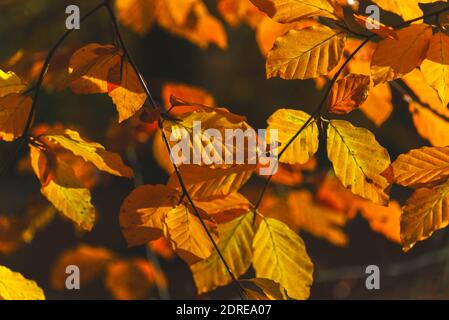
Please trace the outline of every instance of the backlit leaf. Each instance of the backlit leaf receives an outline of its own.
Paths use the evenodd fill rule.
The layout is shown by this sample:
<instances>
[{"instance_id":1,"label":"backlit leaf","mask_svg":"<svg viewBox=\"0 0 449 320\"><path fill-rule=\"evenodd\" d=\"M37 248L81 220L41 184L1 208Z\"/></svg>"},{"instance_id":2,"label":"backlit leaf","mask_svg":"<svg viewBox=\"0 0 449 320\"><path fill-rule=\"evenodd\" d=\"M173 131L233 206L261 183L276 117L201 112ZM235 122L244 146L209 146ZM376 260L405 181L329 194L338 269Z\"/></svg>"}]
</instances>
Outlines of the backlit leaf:
<instances>
[{"instance_id":1,"label":"backlit leaf","mask_svg":"<svg viewBox=\"0 0 449 320\"><path fill-rule=\"evenodd\" d=\"M337 114L346 114L356 109L367 100L370 87L370 77L368 76L357 74L350 74L345 77L338 80L332 88L329 101L329 112Z\"/></svg>"},{"instance_id":2,"label":"backlit leaf","mask_svg":"<svg viewBox=\"0 0 449 320\"><path fill-rule=\"evenodd\" d=\"M354 193L372 201L377 204L383 205L387 203L389 198L388 194L389 184L387 180L380 175L390 164L390 158L387 150L380 145L376 140L374 135L367 129L355 127L347 121L337 120L331 120L328 126L327 139L327 146L328 156L333 165L336 176L340 179L344 186L349 189Z\"/></svg>"},{"instance_id":3,"label":"backlit leaf","mask_svg":"<svg viewBox=\"0 0 449 320\"><path fill-rule=\"evenodd\" d=\"M20 273L14 272L6 267L0 265L0 300L45 300L45 296L43 291L34 281L24 278Z\"/></svg>"}]
</instances>

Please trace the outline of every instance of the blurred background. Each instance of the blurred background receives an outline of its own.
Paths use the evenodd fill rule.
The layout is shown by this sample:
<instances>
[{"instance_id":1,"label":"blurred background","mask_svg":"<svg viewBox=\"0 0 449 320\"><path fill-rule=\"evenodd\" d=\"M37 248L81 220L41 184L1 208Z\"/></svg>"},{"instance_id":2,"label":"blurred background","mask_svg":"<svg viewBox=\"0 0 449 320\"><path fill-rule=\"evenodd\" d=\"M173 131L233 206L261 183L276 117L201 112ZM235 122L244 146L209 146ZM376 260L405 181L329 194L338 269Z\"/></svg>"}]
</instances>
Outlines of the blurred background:
<instances>
[{"instance_id":1,"label":"blurred background","mask_svg":"<svg viewBox=\"0 0 449 320\"><path fill-rule=\"evenodd\" d=\"M225 22L217 9L217 0L205 1L211 13L223 23L228 39L228 49L224 50L212 45L205 50L155 24L147 34L139 35L121 25L125 42L149 84L152 93L160 102L162 86L167 82L184 83L202 88L215 97L216 103L246 117L253 128L265 128L267 118L280 107L300 109L310 113L318 104L323 94L313 81L287 81L279 79L265 79L265 59L257 45L254 30L244 23L234 28ZM347 246L340 247L301 231L315 268L314 282L310 299L420 299L449 298L449 233L447 229L438 232L428 240L420 243L410 253L404 254L399 245L372 231L367 221L358 215L343 228L349 240ZM128 248L120 230L118 219L120 204L133 189L133 182L104 175L92 191L93 202L98 211L99 219L92 232L86 233L74 230L72 224L58 216L36 234L32 241L7 254L0 252L0 263L38 282L45 292L48 299L113 299L100 277L76 291L58 291L51 286L50 275L52 266L61 254L81 243L108 248L122 257L141 257L149 260L164 272L168 282L168 289L154 290L148 298L197 299L221 298L226 299L238 298L235 288L231 286L198 297L188 266L177 257L169 259L148 251L146 247ZM100 1L32 0L0 0L0 67L5 71L13 70L21 77L27 78L34 62L42 60L48 50L65 31L66 5L78 4L83 15ZM115 135L112 123L117 122L117 113L108 95L75 95L70 90L56 91L50 84L40 95L35 123L59 123L78 128L87 137L121 153L126 162L130 161L119 135ZM393 90L394 112L381 127L377 127L360 112L356 111L345 118L357 126L366 128L374 132L380 144L389 150L392 159L409 150L429 144L417 134L410 114L401 94ZM20 216L31 200L42 199L39 182L35 176L20 170L21 159L11 164L0 180L0 214L4 216ZM115 42L111 25L106 10L100 10L71 34L60 49L51 68L62 68L73 50L92 42L107 44ZM144 184L166 183L167 175L154 161L151 136L146 142L137 144L135 149ZM365 286L365 268L369 265L379 265L381 273L381 289L369 291ZM244 194L254 202L265 180L255 176L244 189ZM0 162L6 162L16 145L1 142L0 147ZM402 204L410 194L407 190L394 187L391 196ZM19 50L23 51L25 63L11 64L11 59ZM325 174L331 167L324 161L320 161L317 171ZM17 158L26 158L26 147ZM386 14L390 21L398 20L395 16ZM275 186L280 193L284 187ZM36 82L36 77L28 81Z\"/></svg>"}]
</instances>

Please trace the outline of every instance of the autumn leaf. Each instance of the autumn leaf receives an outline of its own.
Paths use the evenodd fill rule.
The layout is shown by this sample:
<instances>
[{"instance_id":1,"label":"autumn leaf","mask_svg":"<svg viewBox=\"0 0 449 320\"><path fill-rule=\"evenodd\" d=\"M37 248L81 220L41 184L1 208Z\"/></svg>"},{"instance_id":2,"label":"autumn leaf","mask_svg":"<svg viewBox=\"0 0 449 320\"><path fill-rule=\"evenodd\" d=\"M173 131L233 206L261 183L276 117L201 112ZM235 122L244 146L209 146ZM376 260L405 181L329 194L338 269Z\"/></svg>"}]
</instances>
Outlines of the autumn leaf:
<instances>
[{"instance_id":1,"label":"autumn leaf","mask_svg":"<svg viewBox=\"0 0 449 320\"><path fill-rule=\"evenodd\" d=\"M91 43L77 50L71 57L69 63L67 80L66 78L63 86L70 86L73 92L79 94L107 93L109 89L108 79L110 70L116 65L121 63L122 58L122 54L119 49L111 45L102 45L95 43Z\"/></svg>"},{"instance_id":2,"label":"autumn leaf","mask_svg":"<svg viewBox=\"0 0 449 320\"><path fill-rule=\"evenodd\" d=\"M338 80L337 81L331 91L329 101L329 112L337 114L346 114L356 109L367 100L370 87L370 77L368 76L357 74L350 74L343 78Z\"/></svg>"},{"instance_id":3,"label":"autumn leaf","mask_svg":"<svg viewBox=\"0 0 449 320\"><path fill-rule=\"evenodd\" d=\"M278 23L271 19L265 16L260 22L257 26L256 31L256 40L260 50L263 55L266 56L273 46L277 38L283 35L289 31L293 29L298 30L318 24L315 20L311 19L306 19L296 22L284 24Z\"/></svg>"},{"instance_id":4,"label":"autumn leaf","mask_svg":"<svg viewBox=\"0 0 449 320\"><path fill-rule=\"evenodd\" d=\"M172 210L176 203L177 192L171 188L161 185L145 185L137 188L123 201L120 211L120 225L125 238L129 246L134 246L144 244L150 241L155 240L163 236L164 224L165 217L170 210Z\"/></svg>"},{"instance_id":5,"label":"autumn leaf","mask_svg":"<svg viewBox=\"0 0 449 320\"><path fill-rule=\"evenodd\" d=\"M285 289L281 287L278 283L272 280L264 278L255 278L251 279L245 279L240 282L245 285L251 284L255 286L262 292L262 294L258 292L248 288L246 285L245 289L245 294L249 300L287 300L287 296L285 292Z\"/></svg>"},{"instance_id":6,"label":"autumn leaf","mask_svg":"<svg viewBox=\"0 0 449 320\"><path fill-rule=\"evenodd\" d=\"M399 38L395 30L391 27L387 26L380 22L370 17L366 17L361 15L355 14L353 16L355 21L362 27L373 33L374 33L384 38L399 40Z\"/></svg>"},{"instance_id":7,"label":"autumn leaf","mask_svg":"<svg viewBox=\"0 0 449 320\"><path fill-rule=\"evenodd\" d=\"M449 207L449 187L447 183L435 188L424 188L416 190L408 200L403 208L403 213L401 217L401 240L404 251L408 251L419 241L427 239L436 231L446 227L449 223L448 209Z\"/></svg>"},{"instance_id":8,"label":"autumn leaf","mask_svg":"<svg viewBox=\"0 0 449 320\"><path fill-rule=\"evenodd\" d=\"M148 247L159 256L167 260L172 260L174 257L174 253L169 242L166 238L162 237L155 240L148 242Z\"/></svg>"},{"instance_id":9,"label":"autumn leaf","mask_svg":"<svg viewBox=\"0 0 449 320\"><path fill-rule=\"evenodd\" d=\"M360 110L365 114L365 116L369 119L378 127L382 125L390 116L393 111L392 96L391 88L388 84L384 83L371 88L367 100L360 106Z\"/></svg>"},{"instance_id":10,"label":"autumn leaf","mask_svg":"<svg viewBox=\"0 0 449 320\"><path fill-rule=\"evenodd\" d=\"M26 85L15 73L11 71L5 72L4 71L0 69L0 97L3 97L9 94L14 93L18 93L23 91L26 89Z\"/></svg>"},{"instance_id":11,"label":"autumn leaf","mask_svg":"<svg viewBox=\"0 0 449 320\"><path fill-rule=\"evenodd\" d=\"M254 237L254 229L253 225L254 213L250 211L245 214L227 223L218 225L218 231L220 239L218 245L220 251L223 257L228 264L232 272L237 278L246 273L251 264L252 256L252 241ZM220 258L217 252L213 252L210 257L191 266L194 280L196 284L198 294L208 292L220 286L225 286L233 281Z\"/></svg>"},{"instance_id":12,"label":"autumn leaf","mask_svg":"<svg viewBox=\"0 0 449 320\"><path fill-rule=\"evenodd\" d=\"M302 300L308 298L310 294L310 287L312 283L313 264L307 254L303 240L283 223L277 220L269 218L264 218L261 222L259 228L256 233L253 243L253 264L257 278L266 278L276 282L286 289L288 295L293 298Z\"/></svg>"},{"instance_id":13,"label":"autumn leaf","mask_svg":"<svg viewBox=\"0 0 449 320\"><path fill-rule=\"evenodd\" d=\"M85 187L81 181L79 181L72 167L55 154L30 145L30 153L31 163L34 171L41 183L41 192L60 212L73 221L81 228L85 230L90 231L95 223L96 215L95 209L91 203L91 195L89 189Z\"/></svg>"},{"instance_id":14,"label":"autumn leaf","mask_svg":"<svg viewBox=\"0 0 449 320\"><path fill-rule=\"evenodd\" d=\"M87 162L91 163L100 170L117 176L131 178L133 175L132 169L125 165L119 155L105 150L105 149L100 143L88 142L81 138L78 132L69 129L61 130L56 129L54 130L49 130L38 138L42 141L49 140L72 152L76 156L83 158Z\"/></svg>"},{"instance_id":15,"label":"autumn leaf","mask_svg":"<svg viewBox=\"0 0 449 320\"><path fill-rule=\"evenodd\" d=\"M8 141L9 142L13 141L23 134L30 111L32 103L32 99L22 94L27 86L13 71L5 72L0 69L0 140Z\"/></svg>"},{"instance_id":16,"label":"autumn leaf","mask_svg":"<svg viewBox=\"0 0 449 320\"><path fill-rule=\"evenodd\" d=\"M360 203L360 210L361 214L368 222L372 230L379 233L384 235L388 239L396 243L401 243L400 234L400 222L402 211L402 209L397 201L390 201L389 205L388 207L376 205L367 201L362 202L364 203Z\"/></svg>"},{"instance_id":17,"label":"autumn leaf","mask_svg":"<svg viewBox=\"0 0 449 320\"><path fill-rule=\"evenodd\" d=\"M432 36L426 58L423 62L420 68L424 77L428 84L434 88L438 93L444 107L448 106L449 100L449 37L441 32L439 32Z\"/></svg>"},{"instance_id":18,"label":"autumn leaf","mask_svg":"<svg viewBox=\"0 0 449 320\"><path fill-rule=\"evenodd\" d=\"M212 169L204 166L194 165L183 165L178 168L183 179L188 192L194 199L205 200L212 198L225 196L238 191L249 179L256 168L256 165L242 164L244 165L233 165L228 168L218 168ZM172 188L182 190L176 174L172 174L170 177L167 185Z\"/></svg>"},{"instance_id":19,"label":"autumn leaf","mask_svg":"<svg viewBox=\"0 0 449 320\"><path fill-rule=\"evenodd\" d=\"M183 205L179 205L167 212L165 219L165 224L168 231L168 235L174 249L180 257L181 257L190 265L207 258L211 255L214 249L212 242L207 233L200 219L202 218L214 241L217 241L216 223L207 216L207 215L200 212L201 218L196 216L189 207Z\"/></svg>"},{"instance_id":20,"label":"autumn leaf","mask_svg":"<svg viewBox=\"0 0 449 320\"><path fill-rule=\"evenodd\" d=\"M214 44L223 49L227 49L227 37L223 27L220 21L210 14L206 6L202 1L196 0L158 0L156 3L156 11L158 24L174 34L183 37L202 48L207 48L210 44Z\"/></svg>"},{"instance_id":21,"label":"autumn leaf","mask_svg":"<svg viewBox=\"0 0 449 320\"><path fill-rule=\"evenodd\" d=\"M225 223L235 219L235 218L247 213L251 206L251 203L241 194L237 192L229 194L226 196L205 201L194 201L196 207L200 208L204 211L210 216L218 223Z\"/></svg>"},{"instance_id":22,"label":"autumn leaf","mask_svg":"<svg viewBox=\"0 0 449 320\"><path fill-rule=\"evenodd\" d=\"M172 96L182 100L205 105L210 106L214 106L215 102L214 97L209 93L202 89L201 88L184 84L174 83L165 83L162 89L162 99L166 108L170 108L172 100Z\"/></svg>"},{"instance_id":23,"label":"autumn leaf","mask_svg":"<svg viewBox=\"0 0 449 320\"><path fill-rule=\"evenodd\" d=\"M319 134L317 125L315 120L308 121L312 118L310 115L300 110L284 109L279 109L267 119L268 126L267 131L267 145L271 139L270 134L271 130L276 130L278 135L277 138L280 144L277 149L272 150L275 154L279 154L286 146L307 121L311 122L308 125L291 144L286 150L279 161L288 164L306 164L317 151L319 142L318 137Z\"/></svg>"},{"instance_id":24,"label":"autumn leaf","mask_svg":"<svg viewBox=\"0 0 449 320\"><path fill-rule=\"evenodd\" d=\"M399 184L408 187L430 187L443 182L449 178L449 147L424 147L422 148L412 150L405 154L400 155L383 174L389 181L389 182Z\"/></svg>"},{"instance_id":25,"label":"autumn leaf","mask_svg":"<svg viewBox=\"0 0 449 320\"><path fill-rule=\"evenodd\" d=\"M23 277L20 273L14 272L6 267L0 265L0 300L45 300L45 296L43 290L37 285L35 281L29 280Z\"/></svg>"},{"instance_id":26,"label":"autumn leaf","mask_svg":"<svg viewBox=\"0 0 449 320\"><path fill-rule=\"evenodd\" d=\"M396 14L400 16L405 20L410 20L421 16L423 13L418 4L421 3L432 3L440 0L409 0L405 1L401 0L373 0L373 2L385 10Z\"/></svg>"},{"instance_id":27,"label":"autumn leaf","mask_svg":"<svg viewBox=\"0 0 449 320\"><path fill-rule=\"evenodd\" d=\"M336 19L334 7L326 0L251 0L252 3L271 18L276 21L282 23L288 23L311 17L320 16L333 19Z\"/></svg>"},{"instance_id":28,"label":"autumn leaf","mask_svg":"<svg viewBox=\"0 0 449 320\"><path fill-rule=\"evenodd\" d=\"M60 291L66 290L66 281L67 275L66 270L67 266L76 265L80 270L80 284L83 286L88 284L104 275L105 269L109 262L116 258L115 254L106 248L81 244L74 248L63 252L54 263L51 270L50 278L50 282L53 288Z\"/></svg>"},{"instance_id":29,"label":"autumn leaf","mask_svg":"<svg viewBox=\"0 0 449 320\"><path fill-rule=\"evenodd\" d=\"M31 110L32 100L30 97L24 96L19 93L11 93L0 98L0 140L2 140L10 142L15 140L23 134L27 120Z\"/></svg>"},{"instance_id":30,"label":"autumn leaf","mask_svg":"<svg viewBox=\"0 0 449 320\"><path fill-rule=\"evenodd\" d=\"M354 193L372 201L377 204L383 205L388 202L388 195L389 183L381 174L390 164L390 158L387 150L380 145L376 140L374 135L366 129L355 127L347 121L337 120L333 120L329 122L327 134L327 146L328 156L333 165L335 173L345 187L349 189Z\"/></svg>"},{"instance_id":31,"label":"autumn leaf","mask_svg":"<svg viewBox=\"0 0 449 320\"><path fill-rule=\"evenodd\" d=\"M398 40L386 39L379 42L373 56L371 64L371 72L374 83L377 84L401 78L410 72L416 67L420 65L425 58L429 45L432 34L432 30L431 26L424 24L416 24L397 31Z\"/></svg>"},{"instance_id":32,"label":"autumn leaf","mask_svg":"<svg viewBox=\"0 0 449 320\"><path fill-rule=\"evenodd\" d=\"M108 93L116 107L119 114L119 123L129 118L135 114L142 108L147 98L147 96L131 64L127 61L121 61L109 70L108 79Z\"/></svg>"},{"instance_id":33,"label":"autumn leaf","mask_svg":"<svg viewBox=\"0 0 449 320\"><path fill-rule=\"evenodd\" d=\"M156 285L165 288L167 287L167 281L164 274L160 271L148 261L142 258L132 258L124 260L117 260L110 263L106 266L105 286L116 300L143 300L148 299L151 295L151 291Z\"/></svg>"},{"instance_id":34,"label":"autumn leaf","mask_svg":"<svg viewBox=\"0 0 449 320\"><path fill-rule=\"evenodd\" d=\"M115 0L115 6L118 20L125 26L130 28L135 32L142 35L148 32L154 23L155 21L155 0Z\"/></svg>"},{"instance_id":35,"label":"autumn leaf","mask_svg":"<svg viewBox=\"0 0 449 320\"><path fill-rule=\"evenodd\" d=\"M345 34L322 25L318 25L299 30L291 30L286 34L278 38L267 56L266 65L266 73L268 78L279 76L284 79L304 79L315 78L322 75L327 75L339 62L342 56L345 42Z\"/></svg>"}]
</instances>

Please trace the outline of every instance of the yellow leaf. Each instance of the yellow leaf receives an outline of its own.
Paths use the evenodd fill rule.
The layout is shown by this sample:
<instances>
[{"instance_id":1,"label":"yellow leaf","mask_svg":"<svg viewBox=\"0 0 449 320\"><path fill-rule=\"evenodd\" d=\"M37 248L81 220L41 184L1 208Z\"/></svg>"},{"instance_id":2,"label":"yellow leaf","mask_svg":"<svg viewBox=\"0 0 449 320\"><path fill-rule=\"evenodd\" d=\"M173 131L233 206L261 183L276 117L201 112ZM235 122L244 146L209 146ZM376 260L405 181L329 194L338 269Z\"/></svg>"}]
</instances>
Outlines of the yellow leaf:
<instances>
[{"instance_id":1,"label":"yellow leaf","mask_svg":"<svg viewBox=\"0 0 449 320\"><path fill-rule=\"evenodd\" d=\"M204 90L200 88L193 86L183 84L173 83L165 83L162 89L162 99L166 108L169 108L171 105L171 97L173 96L177 98L182 100L205 105L211 106L215 106L215 101L213 96Z\"/></svg>"},{"instance_id":2,"label":"yellow leaf","mask_svg":"<svg viewBox=\"0 0 449 320\"><path fill-rule=\"evenodd\" d=\"M387 204L389 196L388 195L389 183L381 174L390 164L390 158L387 150L380 145L376 140L374 135L367 129L355 127L347 121L337 120L331 120L328 126L327 139L327 146L328 156L333 165L336 176L340 179L344 186L349 189L354 193L372 201L377 204L383 205Z\"/></svg>"},{"instance_id":3,"label":"yellow leaf","mask_svg":"<svg viewBox=\"0 0 449 320\"><path fill-rule=\"evenodd\" d=\"M286 289L288 295L295 299L307 299L310 294L310 288L312 284L313 265L306 251L304 241L283 223L277 220L269 218L264 218L261 222L253 242L253 264L257 278L266 278L276 282Z\"/></svg>"},{"instance_id":4,"label":"yellow leaf","mask_svg":"<svg viewBox=\"0 0 449 320\"><path fill-rule=\"evenodd\" d=\"M284 79L304 79L315 78L322 75L327 75L333 68L337 66L342 56L345 43L345 34L322 25L318 25L299 30L291 30L283 36L277 38L275 44L268 54L266 62L266 73L268 78L279 76Z\"/></svg>"},{"instance_id":5,"label":"yellow leaf","mask_svg":"<svg viewBox=\"0 0 449 320\"><path fill-rule=\"evenodd\" d=\"M273 46L275 42L278 37L283 35L292 29L300 30L313 25L319 25L316 21L312 19L307 19L292 23L283 24L275 22L275 21L265 16L258 25L256 31L256 39L260 50L265 57Z\"/></svg>"},{"instance_id":6,"label":"yellow leaf","mask_svg":"<svg viewBox=\"0 0 449 320\"><path fill-rule=\"evenodd\" d=\"M43 291L34 281L24 278L20 273L14 272L6 267L0 265L0 300L45 300L45 296Z\"/></svg>"},{"instance_id":7,"label":"yellow leaf","mask_svg":"<svg viewBox=\"0 0 449 320\"><path fill-rule=\"evenodd\" d=\"M423 147L423 148L412 150L405 154L400 155L383 174L391 183L394 183L409 187L430 187L445 181L449 178L449 147Z\"/></svg>"},{"instance_id":8,"label":"yellow leaf","mask_svg":"<svg viewBox=\"0 0 449 320\"><path fill-rule=\"evenodd\" d=\"M50 277L50 282L53 288L60 291L66 290L66 280L67 276L66 269L68 265L75 265L79 267L80 271L80 282L81 286L87 285L98 278L103 274L108 263L109 263L116 258L114 253L103 247L90 246L85 244L81 244L74 248L63 252L52 266Z\"/></svg>"},{"instance_id":9,"label":"yellow leaf","mask_svg":"<svg viewBox=\"0 0 449 320\"><path fill-rule=\"evenodd\" d=\"M331 91L329 101L329 112L337 114L346 114L351 112L356 109L367 100L370 87L370 77L365 75L357 74L350 74L343 78L338 80L337 81Z\"/></svg>"},{"instance_id":10,"label":"yellow leaf","mask_svg":"<svg viewBox=\"0 0 449 320\"><path fill-rule=\"evenodd\" d=\"M432 30L431 26L424 24L416 24L407 27L396 32L400 40L385 39L379 42L373 56L371 64L371 72L374 83L377 84L397 79L402 77L411 72L416 67L420 65L424 59L429 46L430 39L432 35Z\"/></svg>"},{"instance_id":11,"label":"yellow leaf","mask_svg":"<svg viewBox=\"0 0 449 320\"><path fill-rule=\"evenodd\" d=\"M204 211L210 216L218 223L225 223L235 219L235 218L244 214L250 209L252 203L241 194L237 192L233 192L226 196L210 200L204 201L194 201L196 206Z\"/></svg>"},{"instance_id":12,"label":"yellow leaf","mask_svg":"<svg viewBox=\"0 0 449 320\"><path fill-rule=\"evenodd\" d=\"M444 107L448 106L449 100L449 37L441 32L439 32L432 36L426 58L423 62L420 68L424 77L428 84L434 88L438 93Z\"/></svg>"},{"instance_id":13,"label":"yellow leaf","mask_svg":"<svg viewBox=\"0 0 449 320\"><path fill-rule=\"evenodd\" d=\"M383 234L386 238L396 243L400 243L400 219L402 212L400 205L395 201L391 201L388 207L376 205L367 201L365 201L360 203L360 210L362 215L369 223L372 230L379 233Z\"/></svg>"},{"instance_id":14,"label":"yellow leaf","mask_svg":"<svg viewBox=\"0 0 449 320\"><path fill-rule=\"evenodd\" d=\"M14 93L18 93L23 91L26 89L26 85L22 81L13 71L5 72L0 69L0 97L3 97L9 94Z\"/></svg>"},{"instance_id":15,"label":"yellow leaf","mask_svg":"<svg viewBox=\"0 0 449 320\"><path fill-rule=\"evenodd\" d=\"M302 126L310 119L310 115L300 110L284 109L278 109L267 121L268 125L267 138L267 145L270 140L270 130L277 130L278 137L277 138L280 143L278 149L273 150L275 154L279 154ZM305 164L310 160L317 151L319 142L318 137L319 134L317 125L314 119L309 124L291 144L279 160L283 163L294 164Z\"/></svg>"},{"instance_id":16,"label":"yellow leaf","mask_svg":"<svg viewBox=\"0 0 449 320\"><path fill-rule=\"evenodd\" d=\"M376 86L371 88L369 92L368 98L365 103L360 106L360 110L377 126L381 126L389 117L393 111L392 96L391 89L388 84L380 84Z\"/></svg>"},{"instance_id":17,"label":"yellow leaf","mask_svg":"<svg viewBox=\"0 0 449 320\"><path fill-rule=\"evenodd\" d=\"M129 62L125 61L119 63L109 70L108 79L109 84L108 89L108 93L116 107L119 114L119 123L133 116L145 103L147 96L134 70Z\"/></svg>"},{"instance_id":18,"label":"yellow leaf","mask_svg":"<svg viewBox=\"0 0 449 320\"><path fill-rule=\"evenodd\" d=\"M155 0L116 0L115 5L117 13L117 18L124 26L128 27L135 32L142 35L148 32L152 26L155 20Z\"/></svg>"},{"instance_id":19,"label":"yellow leaf","mask_svg":"<svg viewBox=\"0 0 449 320\"><path fill-rule=\"evenodd\" d=\"M198 217L187 207L183 205L180 205L167 212L165 219L165 224L167 227L169 238L172 242L173 248L189 265L193 264L209 257L212 253L214 249L212 242ZM202 218L215 241L217 241L216 232L216 225L205 214Z\"/></svg>"},{"instance_id":20,"label":"yellow leaf","mask_svg":"<svg viewBox=\"0 0 449 320\"><path fill-rule=\"evenodd\" d=\"M120 226L129 246L140 245L159 238L163 235L163 222L167 213L176 205L176 191L165 186L161 185L145 185L137 188L123 201L120 211Z\"/></svg>"},{"instance_id":21,"label":"yellow leaf","mask_svg":"<svg viewBox=\"0 0 449 320\"><path fill-rule=\"evenodd\" d=\"M263 295L256 292L252 290L249 290L249 296L247 293L247 298L250 300L287 300L287 296L285 292L285 289L281 287L278 283L272 280L264 278L252 278L254 279L242 280L242 284L252 284L254 285L263 292ZM245 294L247 290L249 289L245 288Z\"/></svg>"},{"instance_id":22,"label":"yellow leaf","mask_svg":"<svg viewBox=\"0 0 449 320\"><path fill-rule=\"evenodd\" d=\"M446 227L449 223L449 185L447 184L433 189L426 188L418 189L407 201L403 209L403 213L401 217L401 240L404 251L408 251L414 246L416 242L427 239L436 231Z\"/></svg>"},{"instance_id":23,"label":"yellow leaf","mask_svg":"<svg viewBox=\"0 0 449 320\"><path fill-rule=\"evenodd\" d=\"M333 19L336 19L334 7L326 0L251 0L252 3L274 20L281 23L288 23L311 17L320 16Z\"/></svg>"},{"instance_id":24,"label":"yellow leaf","mask_svg":"<svg viewBox=\"0 0 449 320\"><path fill-rule=\"evenodd\" d=\"M189 193L194 199L202 200L220 196L225 196L231 193L236 192L247 182L256 168L256 165L247 165L234 165L227 168L220 168L212 169L204 166L192 165L183 165L179 167L179 170ZM172 188L181 190L176 174L172 174L170 177L167 185Z\"/></svg>"},{"instance_id":25,"label":"yellow leaf","mask_svg":"<svg viewBox=\"0 0 449 320\"><path fill-rule=\"evenodd\" d=\"M120 156L114 153L106 151L104 147L99 143L89 142L86 141L81 138L78 132L68 129L63 130L57 129L53 129L40 136L40 140L49 140L72 152L74 155L82 157L87 162L91 163L100 170L107 172L114 175L130 178L133 176L132 169L124 164Z\"/></svg>"},{"instance_id":26,"label":"yellow leaf","mask_svg":"<svg viewBox=\"0 0 449 320\"><path fill-rule=\"evenodd\" d=\"M220 239L218 245L219 249L228 265L233 273L237 278L246 273L251 264L252 256L252 251L251 247L254 236L254 229L253 225L254 213L251 211L227 223L218 225L218 231ZM214 251L210 257L191 266L194 280L197 288L198 294L208 292L220 286L224 286L232 282L232 280L227 271L217 252Z\"/></svg>"},{"instance_id":27,"label":"yellow leaf","mask_svg":"<svg viewBox=\"0 0 449 320\"><path fill-rule=\"evenodd\" d=\"M69 74L63 86L70 86L73 92L80 94L107 93L109 89L108 79L110 70L112 68L121 62L122 58L122 53L115 47L111 45L102 45L94 43L91 43L79 49L71 56L68 70Z\"/></svg>"},{"instance_id":28,"label":"yellow leaf","mask_svg":"<svg viewBox=\"0 0 449 320\"><path fill-rule=\"evenodd\" d=\"M212 43L223 49L227 49L227 37L223 26L220 21L210 14L206 6L203 2L196 0L158 0L156 8L158 23L163 27L174 34L183 37L202 48L207 48Z\"/></svg>"},{"instance_id":29,"label":"yellow leaf","mask_svg":"<svg viewBox=\"0 0 449 320\"><path fill-rule=\"evenodd\" d=\"M417 129L418 133L424 138L428 140L434 146L445 146L449 145L449 122L445 119L440 116L439 117L439 113L431 109L425 107L420 104L415 102L411 102L409 106L410 113L412 114L414 124Z\"/></svg>"},{"instance_id":30,"label":"yellow leaf","mask_svg":"<svg viewBox=\"0 0 449 320\"><path fill-rule=\"evenodd\" d=\"M167 281L164 274L160 271L148 261L142 258L132 258L124 260L117 260L109 263L106 269L105 285L115 299L120 300L142 300L150 298L152 289L156 285L163 288L167 287Z\"/></svg>"},{"instance_id":31,"label":"yellow leaf","mask_svg":"<svg viewBox=\"0 0 449 320\"><path fill-rule=\"evenodd\" d=\"M409 20L420 17L423 13L418 4L421 3L430 3L435 2L440 0L409 0L403 1L405 0L374 0L372 1L383 9L387 11L392 12L400 16L405 20Z\"/></svg>"},{"instance_id":32,"label":"yellow leaf","mask_svg":"<svg viewBox=\"0 0 449 320\"><path fill-rule=\"evenodd\" d=\"M73 168L56 155L46 150L42 150L30 144L30 154L32 167L35 173L42 183L41 192L56 208L71 220L77 223L79 227L89 231L91 230L95 222L96 213L94 208L91 203L91 195L89 189L85 188L74 172Z\"/></svg>"},{"instance_id":33,"label":"yellow leaf","mask_svg":"<svg viewBox=\"0 0 449 320\"><path fill-rule=\"evenodd\" d=\"M19 93L10 93L0 98L0 140L9 141L7 142L13 141L22 135L25 128L28 117L31 110L32 100L30 97L24 96Z\"/></svg>"}]
</instances>

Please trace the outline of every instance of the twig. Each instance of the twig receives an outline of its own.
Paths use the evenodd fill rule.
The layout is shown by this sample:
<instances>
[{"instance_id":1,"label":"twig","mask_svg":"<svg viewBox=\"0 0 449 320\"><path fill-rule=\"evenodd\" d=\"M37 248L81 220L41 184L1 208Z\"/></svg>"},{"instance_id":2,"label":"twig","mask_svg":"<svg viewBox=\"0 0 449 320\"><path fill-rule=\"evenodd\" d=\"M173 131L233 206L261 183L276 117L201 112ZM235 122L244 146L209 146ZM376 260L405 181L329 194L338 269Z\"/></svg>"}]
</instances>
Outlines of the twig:
<instances>
[{"instance_id":1,"label":"twig","mask_svg":"<svg viewBox=\"0 0 449 320\"><path fill-rule=\"evenodd\" d=\"M224 265L228 274L239 289L239 294L242 299L245 299L244 289L232 271L221 252L216 242L212 236L191 197L186 187L183 179L178 167L171 157L170 158L172 163L178 180L182 190L183 194L187 199L195 214L198 218L209 238L220 259ZM159 107L153 98L149 90L145 81L133 59L129 53L118 26L116 17L113 10L107 1L106 6L115 30L123 51L139 78L139 80L153 108L158 109ZM164 142L168 152L171 154L171 148L167 137L162 125L160 125Z\"/></svg>"}]
</instances>

